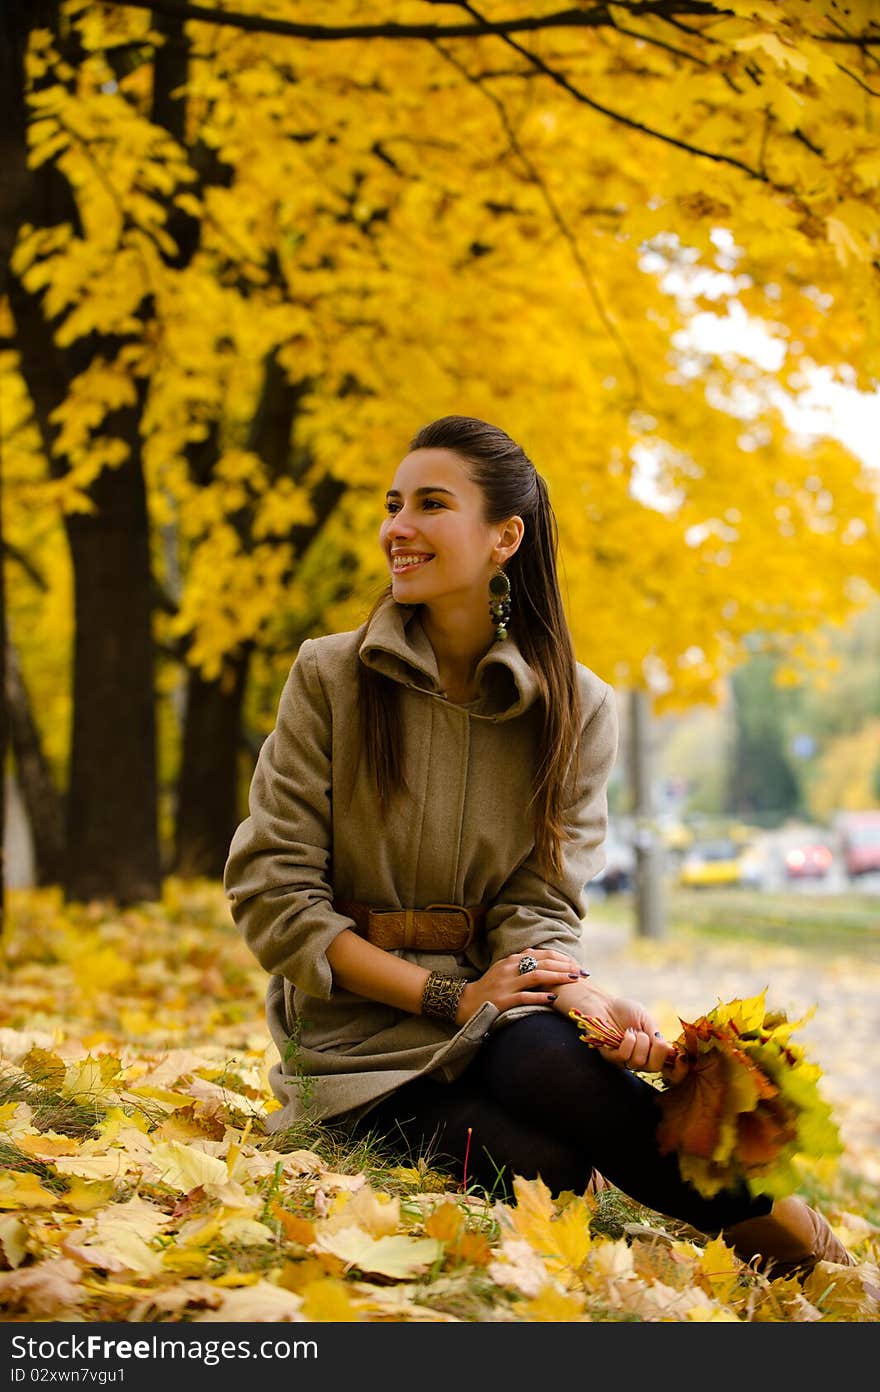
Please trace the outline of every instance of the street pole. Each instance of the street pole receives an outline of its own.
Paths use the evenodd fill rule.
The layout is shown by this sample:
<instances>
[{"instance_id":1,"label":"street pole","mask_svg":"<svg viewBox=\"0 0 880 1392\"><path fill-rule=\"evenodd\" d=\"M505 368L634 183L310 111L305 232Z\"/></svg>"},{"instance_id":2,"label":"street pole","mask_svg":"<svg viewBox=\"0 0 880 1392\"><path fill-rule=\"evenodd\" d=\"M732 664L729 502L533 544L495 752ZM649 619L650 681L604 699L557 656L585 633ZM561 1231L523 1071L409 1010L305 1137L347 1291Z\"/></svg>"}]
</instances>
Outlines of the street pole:
<instances>
[{"instance_id":1,"label":"street pole","mask_svg":"<svg viewBox=\"0 0 880 1392\"><path fill-rule=\"evenodd\" d=\"M638 936L657 939L665 935L663 903L663 851L656 820L653 792L650 707L647 692L632 690L630 702L630 770L634 809L634 846L636 857L635 892Z\"/></svg>"}]
</instances>

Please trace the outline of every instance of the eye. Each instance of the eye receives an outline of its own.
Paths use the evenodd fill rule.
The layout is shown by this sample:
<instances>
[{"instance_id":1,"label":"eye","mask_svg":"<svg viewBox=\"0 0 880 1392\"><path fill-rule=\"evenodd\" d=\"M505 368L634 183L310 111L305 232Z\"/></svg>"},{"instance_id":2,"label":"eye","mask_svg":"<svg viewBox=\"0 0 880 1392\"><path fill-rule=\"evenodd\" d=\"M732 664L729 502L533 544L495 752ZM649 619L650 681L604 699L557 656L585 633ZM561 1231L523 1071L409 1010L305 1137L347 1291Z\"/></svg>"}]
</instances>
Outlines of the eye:
<instances>
[{"instance_id":1,"label":"eye","mask_svg":"<svg viewBox=\"0 0 880 1392\"><path fill-rule=\"evenodd\" d=\"M438 499L427 498L424 502L425 508L432 507L436 507L443 508L444 504Z\"/></svg>"},{"instance_id":2,"label":"eye","mask_svg":"<svg viewBox=\"0 0 880 1392\"><path fill-rule=\"evenodd\" d=\"M386 500L385 505L385 511L390 514L392 514L397 511L398 507L397 503L391 500Z\"/></svg>"}]
</instances>

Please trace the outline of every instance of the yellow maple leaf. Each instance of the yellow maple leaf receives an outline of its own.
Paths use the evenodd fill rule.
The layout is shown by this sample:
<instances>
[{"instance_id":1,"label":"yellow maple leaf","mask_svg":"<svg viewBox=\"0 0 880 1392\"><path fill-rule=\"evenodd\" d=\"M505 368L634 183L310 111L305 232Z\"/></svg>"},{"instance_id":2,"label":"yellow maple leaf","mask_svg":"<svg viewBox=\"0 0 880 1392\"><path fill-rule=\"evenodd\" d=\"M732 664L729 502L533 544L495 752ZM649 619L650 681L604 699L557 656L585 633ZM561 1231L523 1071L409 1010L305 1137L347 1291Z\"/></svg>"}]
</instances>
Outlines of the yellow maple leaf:
<instances>
[{"instance_id":1,"label":"yellow maple leaf","mask_svg":"<svg viewBox=\"0 0 880 1392\"><path fill-rule=\"evenodd\" d=\"M150 1122L138 1112L130 1115L120 1106L111 1106L100 1121L96 1123L97 1138L101 1141L101 1148L114 1144L123 1132L130 1129L138 1130L146 1134L150 1131Z\"/></svg>"},{"instance_id":2,"label":"yellow maple leaf","mask_svg":"<svg viewBox=\"0 0 880 1392\"><path fill-rule=\"evenodd\" d=\"M208 1183L223 1184L228 1178L227 1168L224 1161L192 1146L171 1140L161 1142L152 1149L152 1162L160 1172L162 1182L185 1192Z\"/></svg>"},{"instance_id":3,"label":"yellow maple leaf","mask_svg":"<svg viewBox=\"0 0 880 1392\"><path fill-rule=\"evenodd\" d=\"M140 1163L132 1160L122 1149L114 1148L105 1155L92 1155L80 1153L73 1155L56 1157L53 1163L54 1169L60 1174L72 1176L77 1175L84 1179L101 1180L123 1180L130 1167L140 1170Z\"/></svg>"},{"instance_id":4,"label":"yellow maple leaf","mask_svg":"<svg viewBox=\"0 0 880 1392\"><path fill-rule=\"evenodd\" d=\"M582 1199L576 1198L570 1201L558 1216L549 1190L540 1177L533 1181L527 1181L515 1176L514 1185L518 1205L513 1212L513 1221L517 1230L544 1259L549 1270L576 1272L583 1263L591 1247L590 1218L590 1206Z\"/></svg>"},{"instance_id":5,"label":"yellow maple leaf","mask_svg":"<svg viewBox=\"0 0 880 1392\"><path fill-rule=\"evenodd\" d=\"M0 1131L17 1140L19 1136L28 1134L34 1113L28 1104L12 1101L0 1105Z\"/></svg>"},{"instance_id":6,"label":"yellow maple leaf","mask_svg":"<svg viewBox=\"0 0 880 1392\"><path fill-rule=\"evenodd\" d=\"M43 1208L56 1207L60 1202L55 1194L43 1187L37 1175L29 1171L25 1172L8 1170L0 1176L0 1209Z\"/></svg>"},{"instance_id":7,"label":"yellow maple leaf","mask_svg":"<svg viewBox=\"0 0 880 1392\"><path fill-rule=\"evenodd\" d=\"M28 1232L27 1226L18 1216L11 1214L0 1214L0 1245L9 1267L15 1269L21 1264L27 1254Z\"/></svg>"},{"instance_id":8,"label":"yellow maple leaf","mask_svg":"<svg viewBox=\"0 0 880 1392\"><path fill-rule=\"evenodd\" d=\"M69 1154L78 1150L80 1142L75 1138L52 1131L48 1131L25 1135L19 1135L16 1139L17 1148L26 1154L43 1159L50 1159L55 1156Z\"/></svg>"},{"instance_id":9,"label":"yellow maple leaf","mask_svg":"<svg viewBox=\"0 0 880 1392\"><path fill-rule=\"evenodd\" d=\"M329 1276L308 1282L300 1292L302 1300L302 1314L306 1320L332 1322L356 1322L361 1318L351 1298L344 1282Z\"/></svg>"},{"instance_id":10,"label":"yellow maple leaf","mask_svg":"<svg viewBox=\"0 0 880 1392\"><path fill-rule=\"evenodd\" d=\"M193 1107L194 1103L193 1097L188 1094L167 1089L147 1085L128 1088L128 1093L132 1096L151 1100L160 1103L163 1108L169 1111L181 1108Z\"/></svg>"},{"instance_id":11,"label":"yellow maple leaf","mask_svg":"<svg viewBox=\"0 0 880 1392\"><path fill-rule=\"evenodd\" d=\"M113 1197L116 1187L112 1181L99 1179L91 1180L73 1174L68 1188L60 1199L64 1207L78 1213L89 1213L106 1205Z\"/></svg>"},{"instance_id":12,"label":"yellow maple leaf","mask_svg":"<svg viewBox=\"0 0 880 1392\"><path fill-rule=\"evenodd\" d=\"M316 1243L319 1248L341 1259L348 1268L355 1268L364 1272L404 1280L423 1273L442 1257L442 1245L434 1239L409 1237L405 1234L375 1238L361 1228L353 1226L334 1232L318 1232Z\"/></svg>"},{"instance_id":13,"label":"yellow maple leaf","mask_svg":"<svg viewBox=\"0 0 880 1392\"><path fill-rule=\"evenodd\" d=\"M686 1310L686 1320L693 1322L740 1322L737 1316L734 1312L717 1305L698 1304Z\"/></svg>"},{"instance_id":14,"label":"yellow maple leaf","mask_svg":"<svg viewBox=\"0 0 880 1392\"><path fill-rule=\"evenodd\" d=\"M110 1085L118 1076L122 1068L119 1059L113 1055L88 1056L84 1059L70 1064L66 1067L65 1076L59 1087L61 1095L79 1103L108 1105L119 1104L119 1092Z\"/></svg>"},{"instance_id":15,"label":"yellow maple leaf","mask_svg":"<svg viewBox=\"0 0 880 1392\"><path fill-rule=\"evenodd\" d=\"M518 1176L514 1176L513 1186L516 1203L511 1215L514 1226L521 1236L537 1247L546 1237L546 1231L555 1214L555 1206L549 1189L540 1176L533 1180L528 1180Z\"/></svg>"},{"instance_id":16,"label":"yellow maple leaf","mask_svg":"<svg viewBox=\"0 0 880 1392\"><path fill-rule=\"evenodd\" d=\"M308 1246L314 1242L316 1234L315 1225L309 1220L289 1212L276 1203L271 1208L272 1215L281 1223L285 1238L302 1246Z\"/></svg>"},{"instance_id":17,"label":"yellow maple leaf","mask_svg":"<svg viewBox=\"0 0 880 1392\"><path fill-rule=\"evenodd\" d=\"M174 1272L182 1277L189 1277L200 1276L207 1270L210 1260L210 1253L202 1249L190 1248L171 1247L166 1249L162 1254L162 1264L164 1269Z\"/></svg>"},{"instance_id":18,"label":"yellow maple leaf","mask_svg":"<svg viewBox=\"0 0 880 1392\"><path fill-rule=\"evenodd\" d=\"M289 1321L301 1319L301 1298L290 1291L261 1278L251 1286L225 1291L222 1299L216 1309L195 1317L200 1321L211 1322L215 1321L235 1323Z\"/></svg>"},{"instance_id":19,"label":"yellow maple leaf","mask_svg":"<svg viewBox=\"0 0 880 1392\"><path fill-rule=\"evenodd\" d=\"M460 1237L464 1228L464 1220L460 1209L453 1203L446 1201L432 1212L424 1224L427 1235L443 1242L453 1242Z\"/></svg>"},{"instance_id":20,"label":"yellow maple leaf","mask_svg":"<svg viewBox=\"0 0 880 1392\"><path fill-rule=\"evenodd\" d=\"M699 1281L708 1294L721 1302L727 1301L739 1283L739 1266L732 1249L727 1246L722 1238L718 1237L707 1242L698 1263Z\"/></svg>"},{"instance_id":21,"label":"yellow maple leaf","mask_svg":"<svg viewBox=\"0 0 880 1392\"><path fill-rule=\"evenodd\" d=\"M21 1067L31 1080L51 1090L59 1089L63 1083L67 1069L65 1063L57 1054L35 1046L29 1050L22 1060Z\"/></svg>"},{"instance_id":22,"label":"yellow maple leaf","mask_svg":"<svg viewBox=\"0 0 880 1392\"><path fill-rule=\"evenodd\" d=\"M567 1322L578 1321L583 1317L585 1302L582 1294L568 1291L562 1291L552 1283L548 1283L539 1294L524 1302L517 1307L522 1318L537 1322Z\"/></svg>"},{"instance_id":23,"label":"yellow maple leaf","mask_svg":"<svg viewBox=\"0 0 880 1392\"><path fill-rule=\"evenodd\" d=\"M368 1183L353 1193L341 1192L335 1196L331 1213L322 1224L322 1230L327 1231L354 1225L359 1227L375 1238L396 1233L400 1225L400 1204L398 1198L375 1191Z\"/></svg>"},{"instance_id":24,"label":"yellow maple leaf","mask_svg":"<svg viewBox=\"0 0 880 1392\"><path fill-rule=\"evenodd\" d=\"M424 1175L417 1167L394 1166L386 1172L390 1177L404 1183L416 1186L420 1186Z\"/></svg>"}]
</instances>

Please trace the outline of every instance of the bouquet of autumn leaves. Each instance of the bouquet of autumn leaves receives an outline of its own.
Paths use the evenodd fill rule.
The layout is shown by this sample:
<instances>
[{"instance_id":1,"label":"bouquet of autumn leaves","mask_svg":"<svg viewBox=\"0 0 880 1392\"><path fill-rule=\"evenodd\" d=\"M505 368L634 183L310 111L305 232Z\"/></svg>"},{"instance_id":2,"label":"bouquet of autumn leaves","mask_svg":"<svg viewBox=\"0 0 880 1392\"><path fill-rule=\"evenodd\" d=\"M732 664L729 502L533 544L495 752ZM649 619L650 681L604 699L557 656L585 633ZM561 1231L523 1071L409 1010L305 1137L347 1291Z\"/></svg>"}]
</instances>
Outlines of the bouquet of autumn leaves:
<instances>
[{"instance_id":1,"label":"bouquet of autumn leaves","mask_svg":"<svg viewBox=\"0 0 880 1392\"><path fill-rule=\"evenodd\" d=\"M764 1193L778 1199L796 1190L801 1180L794 1162L799 1155L828 1156L842 1151L839 1133L817 1085L822 1071L807 1060L801 1047L791 1042L791 1036L809 1017L790 1023L783 1012L767 1012L764 991L753 998L731 1000L691 1023L681 1021L683 1032L673 1044L675 1065L660 1091L661 1119L657 1135L662 1154L677 1152L681 1174L706 1198L743 1180L753 1194ZM599 1020L572 1009L583 1042L598 1047L617 1047L622 1036Z\"/></svg>"}]
</instances>

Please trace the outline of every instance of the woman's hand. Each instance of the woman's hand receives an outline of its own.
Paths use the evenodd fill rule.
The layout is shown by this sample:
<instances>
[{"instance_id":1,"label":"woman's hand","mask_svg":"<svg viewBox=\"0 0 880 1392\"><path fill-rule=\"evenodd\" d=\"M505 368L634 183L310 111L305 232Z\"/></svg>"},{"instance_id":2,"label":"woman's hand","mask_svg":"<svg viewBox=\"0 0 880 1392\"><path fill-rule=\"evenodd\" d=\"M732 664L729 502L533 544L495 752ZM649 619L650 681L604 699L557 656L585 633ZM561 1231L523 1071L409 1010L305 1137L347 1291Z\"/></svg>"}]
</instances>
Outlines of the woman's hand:
<instances>
[{"instance_id":1,"label":"woman's hand","mask_svg":"<svg viewBox=\"0 0 880 1392\"><path fill-rule=\"evenodd\" d=\"M553 1005L560 988L584 979L587 975L574 958L556 949L531 948L510 955L495 962L482 976L465 987L459 1005L456 1021L460 1026L471 1018L485 1002L492 1002L501 1012L517 1005L536 1004ZM531 957L538 963L537 967L525 973L519 971L523 957Z\"/></svg>"},{"instance_id":2,"label":"woman's hand","mask_svg":"<svg viewBox=\"0 0 880 1392\"><path fill-rule=\"evenodd\" d=\"M631 1071L662 1072L667 1073L673 1062L676 1051L664 1039L656 1021L641 1003L633 999L612 997L608 999L605 1015L600 1017L616 1027L623 1036L620 1045L613 1049L601 1047L599 1051L608 1061Z\"/></svg>"},{"instance_id":3,"label":"woman's hand","mask_svg":"<svg viewBox=\"0 0 880 1392\"><path fill-rule=\"evenodd\" d=\"M622 1035L621 1043L615 1048L599 1047L598 1052L609 1062L631 1071L662 1072L668 1081L678 1081L679 1055L672 1045L665 1041L655 1019L640 1002L627 998L612 997L591 982L583 981L577 985L567 985L557 993L554 1009L566 1015L574 1008L587 1016L594 1017Z\"/></svg>"}]
</instances>

